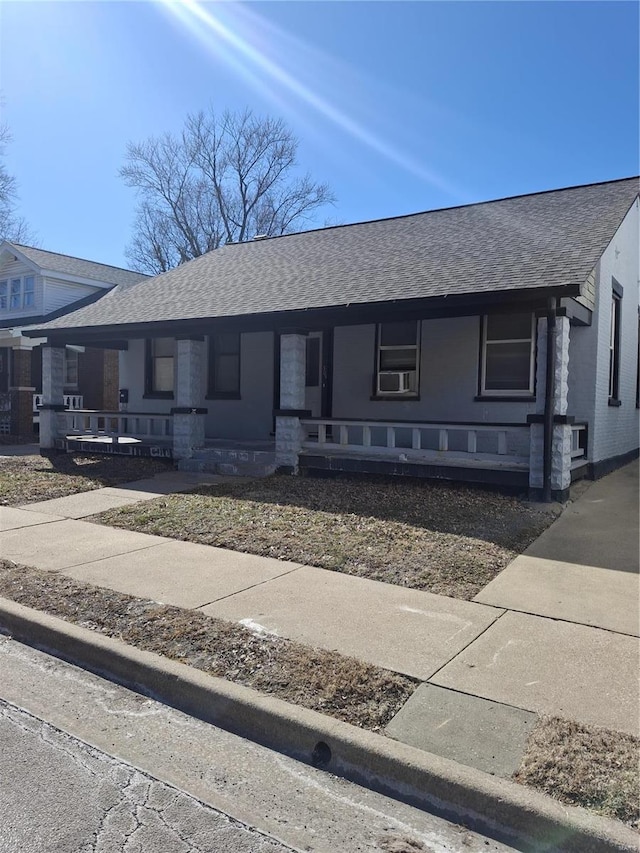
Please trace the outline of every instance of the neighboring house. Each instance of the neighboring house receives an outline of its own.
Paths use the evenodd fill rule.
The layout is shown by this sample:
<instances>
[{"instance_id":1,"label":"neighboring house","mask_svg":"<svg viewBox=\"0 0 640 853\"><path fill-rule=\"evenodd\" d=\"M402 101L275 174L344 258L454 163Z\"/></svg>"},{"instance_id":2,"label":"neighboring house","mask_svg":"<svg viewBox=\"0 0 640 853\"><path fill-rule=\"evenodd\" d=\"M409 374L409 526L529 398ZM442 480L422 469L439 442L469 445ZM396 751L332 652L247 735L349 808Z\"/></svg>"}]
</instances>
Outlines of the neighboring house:
<instances>
[{"instance_id":1,"label":"neighboring house","mask_svg":"<svg viewBox=\"0 0 640 853\"><path fill-rule=\"evenodd\" d=\"M27 333L46 336L43 447L69 447L99 436L103 452L171 453L185 469L254 470L260 461L268 468L355 471L429 476L530 488L534 494L564 498L573 477L600 474L638 454L639 181L631 178L224 246L153 279L118 285L98 300ZM82 416L59 412L63 390L60 374L64 346L120 346L121 411L118 415Z\"/></svg>"},{"instance_id":2,"label":"neighboring house","mask_svg":"<svg viewBox=\"0 0 640 853\"><path fill-rule=\"evenodd\" d=\"M38 404L42 389L42 353L39 340L24 336L25 328L61 316L71 308L94 300L116 285L144 280L147 276L127 270L5 241L0 244L0 435L23 439L33 437L39 421ZM70 346L65 348L62 370L63 394L68 408L81 409L85 406L100 409L117 407L118 375L117 352L89 346Z\"/></svg>"}]
</instances>

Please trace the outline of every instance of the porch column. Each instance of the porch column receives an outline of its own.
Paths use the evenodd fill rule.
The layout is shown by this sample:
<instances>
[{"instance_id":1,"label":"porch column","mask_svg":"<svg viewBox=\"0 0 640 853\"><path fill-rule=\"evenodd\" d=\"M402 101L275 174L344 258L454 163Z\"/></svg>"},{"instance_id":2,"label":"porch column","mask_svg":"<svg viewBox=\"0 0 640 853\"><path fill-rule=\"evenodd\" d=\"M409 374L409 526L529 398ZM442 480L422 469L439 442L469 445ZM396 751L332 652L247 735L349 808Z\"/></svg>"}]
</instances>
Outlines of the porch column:
<instances>
[{"instance_id":1,"label":"porch column","mask_svg":"<svg viewBox=\"0 0 640 853\"><path fill-rule=\"evenodd\" d=\"M311 415L305 408L306 352L306 333L295 332L280 335L280 408L276 413L276 465L297 474L298 468L298 461L304 434L299 418Z\"/></svg>"},{"instance_id":2,"label":"porch column","mask_svg":"<svg viewBox=\"0 0 640 853\"><path fill-rule=\"evenodd\" d=\"M554 418L551 463L551 488L554 497L561 500L567 499L571 480L571 419L567 416L568 404L568 376L570 325L569 317L557 316L554 335L555 345L553 412ZM538 321L537 344L536 404L536 415L531 417L530 468L529 487L537 492L544 487L544 416L546 384L547 336L547 319L542 317Z\"/></svg>"},{"instance_id":3,"label":"porch column","mask_svg":"<svg viewBox=\"0 0 640 853\"><path fill-rule=\"evenodd\" d=\"M34 435L33 419L33 396L35 392L35 388L32 383L31 368L31 348L20 347L11 350L11 383L9 387L10 399L11 424L10 429L12 435L27 438Z\"/></svg>"},{"instance_id":4,"label":"porch column","mask_svg":"<svg viewBox=\"0 0 640 853\"><path fill-rule=\"evenodd\" d=\"M42 345L42 403L40 407L40 449L49 449L54 448L56 438L64 435L66 422L64 415L64 396L63 392L65 348Z\"/></svg>"},{"instance_id":5,"label":"porch column","mask_svg":"<svg viewBox=\"0 0 640 853\"><path fill-rule=\"evenodd\" d=\"M204 342L202 338L179 339L176 342L176 405L171 411L173 418L173 454L176 459L190 458L194 450L204 445L205 423L206 408L199 407L202 400L202 385L204 354Z\"/></svg>"}]
</instances>

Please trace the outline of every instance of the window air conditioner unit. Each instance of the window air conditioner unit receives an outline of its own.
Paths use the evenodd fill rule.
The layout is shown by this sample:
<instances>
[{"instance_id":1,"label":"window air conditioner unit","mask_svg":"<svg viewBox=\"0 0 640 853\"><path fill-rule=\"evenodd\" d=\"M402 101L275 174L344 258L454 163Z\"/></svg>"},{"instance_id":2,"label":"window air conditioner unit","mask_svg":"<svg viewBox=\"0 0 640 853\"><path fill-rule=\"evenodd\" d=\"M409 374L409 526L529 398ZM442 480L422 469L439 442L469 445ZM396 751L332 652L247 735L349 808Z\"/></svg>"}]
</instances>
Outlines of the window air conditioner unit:
<instances>
[{"instance_id":1,"label":"window air conditioner unit","mask_svg":"<svg viewBox=\"0 0 640 853\"><path fill-rule=\"evenodd\" d=\"M381 394L398 394L410 392L415 390L415 379L416 375L415 371L381 371L378 376L378 392Z\"/></svg>"}]
</instances>

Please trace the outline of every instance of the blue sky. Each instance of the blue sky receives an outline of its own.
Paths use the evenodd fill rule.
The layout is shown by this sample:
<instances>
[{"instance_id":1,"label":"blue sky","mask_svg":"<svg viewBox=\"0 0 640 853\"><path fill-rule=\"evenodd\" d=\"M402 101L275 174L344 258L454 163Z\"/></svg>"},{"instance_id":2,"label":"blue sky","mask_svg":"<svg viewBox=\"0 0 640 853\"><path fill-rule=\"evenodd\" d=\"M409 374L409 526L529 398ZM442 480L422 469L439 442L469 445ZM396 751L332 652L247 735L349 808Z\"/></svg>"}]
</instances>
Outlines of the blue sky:
<instances>
[{"instance_id":1,"label":"blue sky","mask_svg":"<svg viewBox=\"0 0 640 853\"><path fill-rule=\"evenodd\" d=\"M5 162L20 184L20 211L36 231L41 247L124 266L124 248L130 237L136 196L117 176L128 142L180 128L187 113L209 105L284 117L299 138L300 168L331 185L338 202L320 218L345 223L638 174L639 83L638 6L636 2L358 2L322 2L182 3L0 0L0 91L4 101L2 115L14 137Z\"/></svg>"}]
</instances>

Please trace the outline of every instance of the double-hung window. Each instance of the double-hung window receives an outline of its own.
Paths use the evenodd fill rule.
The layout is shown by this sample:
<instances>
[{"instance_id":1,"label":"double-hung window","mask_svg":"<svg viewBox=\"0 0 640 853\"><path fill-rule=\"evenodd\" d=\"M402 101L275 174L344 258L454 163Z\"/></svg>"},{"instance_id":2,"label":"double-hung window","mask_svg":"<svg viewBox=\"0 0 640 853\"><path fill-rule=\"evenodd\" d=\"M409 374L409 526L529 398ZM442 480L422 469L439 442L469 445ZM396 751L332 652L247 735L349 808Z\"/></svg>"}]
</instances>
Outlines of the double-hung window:
<instances>
[{"instance_id":1,"label":"double-hung window","mask_svg":"<svg viewBox=\"0 0 640 853\"><path fill-rule=\"evenodd\" d=\"M145 396L151 396L172 397L174 389L174 358L175 342L173 338L156 338L146 340Z\"/></svg>"},{"instance_id":2,"label":"double-hung window","mask_svg":"<svg viewBox=\"0 0 640 853\"><path fill-rule=\"evenodd\" d=\"M374 394L378 397L396 396L417 397L419 385L419 345L420 323L415 320L405 322L392 322L379 324L377 330L376 375Z\"/></svg>"},{"instance_id":3,"label":"double-hung window","mask_svg":"<svg viewBox=\"0 0 640 853\"><path fill-rule=\"evenodd\" d=\"M530 312L521 314L500 314L484 316L482 323L481 395L498 397L511 396L529 396L534 393L535 345L535 318Z\"/></svg>"},{"instance_id":4,"label":"double-hung window","mask_svg":"<svg viewBox=\"0 0 640 853\"><path fill-rule=\"evenodd\" d=\"M226 399L238 399L240 395L240 385L241 377L240 364L241 336L239 332L222 332L209 337L208 393L207 397Z\"/></svg>"}]
</instances>

